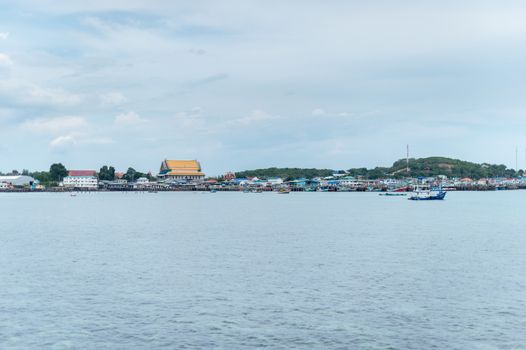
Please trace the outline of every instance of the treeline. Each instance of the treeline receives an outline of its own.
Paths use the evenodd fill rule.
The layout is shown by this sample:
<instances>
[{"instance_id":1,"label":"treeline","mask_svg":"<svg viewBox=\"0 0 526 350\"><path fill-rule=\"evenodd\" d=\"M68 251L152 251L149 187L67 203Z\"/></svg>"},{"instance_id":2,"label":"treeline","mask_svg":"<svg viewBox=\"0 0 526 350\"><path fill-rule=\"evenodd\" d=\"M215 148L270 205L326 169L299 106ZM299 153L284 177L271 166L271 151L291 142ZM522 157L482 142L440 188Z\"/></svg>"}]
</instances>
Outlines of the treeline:
<instances>
[{"instance_id":1,"label":"treeline","mask_svg":"<svg viewBox=\"0 0 526 350\"><path fill-rule=\"evenodd\" d=\"M408 165L406 159L401 159L393 163L392 167L377 167L372 169L360 168L348 169L349 174L355 176L361 176L368 179L388 178L421 177L429 177L443 175L450 177L475 179L501 177L518 177L524 175L522 170L517 171L508 168L504 165L498 165L485 163L481 164L443 157L429 157L416 159L410 158ZM408 166L409 172L407 170Z\"/></svg>"},{"instance_id":2,"label":"treeline","mask_svg":"<svg viewBox=\"0 0 526 350\"><path fill-rule=\"evenodd\" d=\"M336 171L329 169L301 168L280 168L272 167L272 168L249 170L238 172L236 172L236 177L240 178L255 177L261 178L278 177L288 180L293 179L306 178L325 177L330 176Z\"/></svg>"},{"instance_id":3,"label":"treeline","mask_svg":"<svg viewBox=\"0 0 526 350\"><path fill-rule=\"evenodd\" d=\"M516 171L508 168L504 165L498 165L485 163L480 164L444 157L426 157L428 158L409 159L409 171L408 173L406 159L401 159L393 163L392 167L376 167L371 169L363 168L352 168L345 171L352 176L367 179L418 177L428 177L442 175L449 177L464 178L470 178L476 180L483 178L506 177L518 177L523 175L523 170ZM254 177L263 178L276 177L280 177L287 180L303 178L327 177L335 173L342 173L342 170L321 169L287 168L274 168L259 169L236 172L237 178Z\"/></svg>"}]
</instances>

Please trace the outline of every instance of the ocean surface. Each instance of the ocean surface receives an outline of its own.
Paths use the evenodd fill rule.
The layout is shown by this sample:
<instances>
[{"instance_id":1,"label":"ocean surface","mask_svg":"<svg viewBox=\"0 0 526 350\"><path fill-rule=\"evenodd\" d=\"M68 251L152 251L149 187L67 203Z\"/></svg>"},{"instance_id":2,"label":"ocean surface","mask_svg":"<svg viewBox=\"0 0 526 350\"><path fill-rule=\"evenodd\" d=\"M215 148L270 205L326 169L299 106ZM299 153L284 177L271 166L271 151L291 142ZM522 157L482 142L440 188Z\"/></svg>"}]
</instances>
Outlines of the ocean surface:
<instances>
[{"instance_id":1,"label":"ocean surface","mask_svg":"<svg viewBox=\"0 0 526 350\"><path fill-rule=\"evenodd\" d=\"M449 193L444 201L414 202L402 197L381 197L374 193L295 193L280 195L273 193L98 193L77 195L42 193L0 194L0 349L253 349L526 349L526 191L519 191Z\"/></svg>"}]
</instances>

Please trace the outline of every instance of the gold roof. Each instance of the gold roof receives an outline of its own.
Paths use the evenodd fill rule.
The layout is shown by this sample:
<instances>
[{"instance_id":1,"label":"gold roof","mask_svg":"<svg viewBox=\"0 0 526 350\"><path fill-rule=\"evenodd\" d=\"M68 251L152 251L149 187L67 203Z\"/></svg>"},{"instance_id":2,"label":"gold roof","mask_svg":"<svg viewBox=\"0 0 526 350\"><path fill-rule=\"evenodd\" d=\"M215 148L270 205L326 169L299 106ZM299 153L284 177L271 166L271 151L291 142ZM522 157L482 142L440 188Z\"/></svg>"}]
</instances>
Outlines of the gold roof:
<instances>
[{"instance_id":1,"label":"gold roof","mask_svg":"<svg viewBox=\"0 0 526 350\"><path fill-rule=\"evenodd\" d=\"M167 167L170 169L183 169L200 171L200 165L198 161L196 160L166 160L165 162Z\"/></svg>"},{"instance_id":2,"label":"gold roof","mask_svg":"<svg viewBox=\"0 0 526 350\"><path fill-rule=\"evenodd\" d=\"M161 166L160 174L164 175L181 176L204 176L205 174L201 172L201 168L200 163L196 160L164 160Z\"/></svg>"}]
</instances>

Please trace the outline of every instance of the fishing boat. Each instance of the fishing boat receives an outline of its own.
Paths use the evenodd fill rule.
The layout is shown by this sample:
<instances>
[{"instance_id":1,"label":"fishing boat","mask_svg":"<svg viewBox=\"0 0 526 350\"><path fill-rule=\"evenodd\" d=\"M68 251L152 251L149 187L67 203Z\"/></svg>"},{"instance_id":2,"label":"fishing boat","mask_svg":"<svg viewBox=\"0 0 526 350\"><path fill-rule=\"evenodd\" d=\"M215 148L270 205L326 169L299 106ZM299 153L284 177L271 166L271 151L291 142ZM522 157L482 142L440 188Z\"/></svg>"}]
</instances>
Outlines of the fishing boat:
<instances>
[{"instance_id":1,"label":"fishing boat","mask_svg":"<svg viewBox=\"0 0 526 350\"><path fill-rule=\"evenodd\" d=\"M411 200L443 200L445 197L447 193L440 188L438 189L416 189L413 193L408 199Z\"/></svg>"}]
</instances>

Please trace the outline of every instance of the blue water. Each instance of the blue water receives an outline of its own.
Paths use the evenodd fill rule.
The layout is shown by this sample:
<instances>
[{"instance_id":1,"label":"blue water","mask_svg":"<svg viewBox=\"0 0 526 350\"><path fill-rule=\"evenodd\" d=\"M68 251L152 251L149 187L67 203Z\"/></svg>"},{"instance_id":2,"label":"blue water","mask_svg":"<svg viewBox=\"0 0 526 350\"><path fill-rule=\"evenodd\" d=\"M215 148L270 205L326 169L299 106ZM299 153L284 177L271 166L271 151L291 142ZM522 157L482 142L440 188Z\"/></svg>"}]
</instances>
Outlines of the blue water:
<instances>
[{"instance_id":1,"label":"blue water","mask_svg":"<svg viewBox=\"0 0 526 350\"><path fill-rule=\"evenodd\" d=\"M292 193L288 195L228 193L114 193L80 194L75 198L64 194L0 194L0 349L245 349L261 347L287 349L526 349L526 191L449 193L445 201L414 202L402 197L382 197L372 193Z\"/></svg>"}]
</instances>

